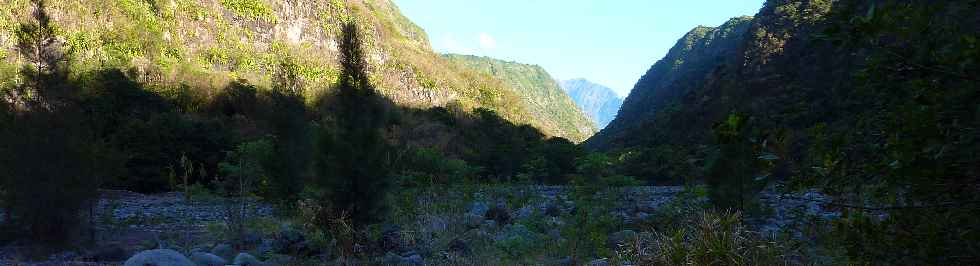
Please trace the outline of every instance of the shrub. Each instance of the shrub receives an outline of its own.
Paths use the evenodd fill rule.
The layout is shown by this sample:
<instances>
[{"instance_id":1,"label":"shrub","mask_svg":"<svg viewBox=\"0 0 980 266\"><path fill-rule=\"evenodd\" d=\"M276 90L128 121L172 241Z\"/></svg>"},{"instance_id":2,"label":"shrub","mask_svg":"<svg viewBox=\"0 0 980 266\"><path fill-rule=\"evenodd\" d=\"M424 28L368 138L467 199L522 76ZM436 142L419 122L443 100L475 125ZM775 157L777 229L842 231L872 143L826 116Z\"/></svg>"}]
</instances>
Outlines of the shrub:
<instances>
[{"instance_id":1,"label":"shrub","mask_svg":"<svg viewBox=\"0 0 980 266\"><path fill-rule=\"evenodd\" d=\"M654 234L652 238L635 241L628 244L619 253L624 254L634 254L639 261L633 262L645 265L792 265L790 251L771 238L764 237L743 227L743 221L740 213L727 211L723 212L704 211L690 215L681 223L673 226L674 228Z\"/></svg>"}]
</instances>

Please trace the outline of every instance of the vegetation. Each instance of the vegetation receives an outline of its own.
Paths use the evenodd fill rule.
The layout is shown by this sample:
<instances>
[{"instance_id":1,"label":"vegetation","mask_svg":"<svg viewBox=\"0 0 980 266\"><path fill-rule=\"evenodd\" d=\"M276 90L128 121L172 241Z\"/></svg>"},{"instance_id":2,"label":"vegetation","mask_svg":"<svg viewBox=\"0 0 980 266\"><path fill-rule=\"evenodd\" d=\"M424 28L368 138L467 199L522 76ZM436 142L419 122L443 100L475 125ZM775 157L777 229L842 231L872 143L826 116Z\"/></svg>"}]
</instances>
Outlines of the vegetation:
<instances>
[{"instance_id":1,"label":"vegetation","mask_svg":"<svg viewBox=\"0 0 980 266\"><path fill-rule=\"evenodd\" d=\"M443 56L452 62L481 73L488 74L503 81L507 84L501 89L507 89L520 96L521 102L530 111L533 116L537 117L547 124L545 128L556 130L547 134L564 137L576 142L582 142L597 131L595 124L576 106L574 102L559 86L557 82L541 67L497 60L492 58L450 54Z\"/></svg>"},{"instance_id":2,"label":"vegetation","mask_svg":"<svg viewBox=\"0 0 980 266\"><path fill-rule=\"evenodd\" d=\"M620 264L624 265L975 264L980 239L977 182L980 117L977 82L976 1L769 1L756 17L738 17L717 28L699 27L683 37L669 55L651 68L609 129L582 146L574 144L590 133L544 71L536 67L454 55L443 58L428 50L426 36L386 2L365 1L313 3L323 34L319 41L338 40L338 54L306 42L308 31L286 40L267 40L254 30L296 18L278 16L276 1L220 1L234 18L187 0L161 5L154 1L54 1L63 19L51 21L42 0L9 4L15 12L0 9L0 28L15 39L0 68L0 219L3 243L27 240L44 247L80 246L97 218L115 226L165 222L136 215L118 221L94 215L101 188L149 192L183 191L186 198L223 200L226 220L209 226L215 239L257 251L264 240L296 237L304 248L264 252L263 260L288 253L299 264L346 263L383 264L423 257L426 264ZM663 204L634 191L647 184L686 185L673 201ZM784 221L793 215L773 199L805 202L803 221ZM78 15L87 14L112 21L116 28L97 27ZM254 211L261 205L275 205L276 216L261 217ZM172 31L180 24L203 27L196 33ZM529 105L548 98L546 106Z\"/></svg>"}]
</instances>

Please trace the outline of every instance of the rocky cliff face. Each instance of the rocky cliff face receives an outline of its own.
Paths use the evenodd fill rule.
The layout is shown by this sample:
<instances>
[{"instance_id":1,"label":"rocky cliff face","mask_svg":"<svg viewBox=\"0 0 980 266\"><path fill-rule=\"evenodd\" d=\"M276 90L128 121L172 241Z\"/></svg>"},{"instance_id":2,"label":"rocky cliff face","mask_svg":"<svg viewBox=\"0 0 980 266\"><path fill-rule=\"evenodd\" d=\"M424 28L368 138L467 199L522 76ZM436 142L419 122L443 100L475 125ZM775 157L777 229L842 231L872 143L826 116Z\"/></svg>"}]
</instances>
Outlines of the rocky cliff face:
<instances>
[{"instance_id":1,"label":"rocky cliff face","mask_svg":"<svg viewBox=\"0 0 980 266\"><path fill-rule=\"evenodd\" d=\"M578 108L573 100L561 89L556 81L540 66L509 62L483 57L450 54L445 56L448 60L474 71L492 76L502 81L507 86L501 87L520 96L521 102L530 112L535 117L539 117L552 131L545 131L546 134L564 137L575 142L582 142L596 132L596 127L582 111Z\"/></svg>"},{"instance_id":2,"label":"rocky cliff face","mask_svg":"<svg viewBox=\"0 0 980 266\"><path fill-rule=\"evenodd\" d=\"M614 119L622 104L623 99L616 94L612 89L599 84L593 83L587 80L579 78L559 82L562 88L590 118L596 125L600 129L604 128Z\"/></svg>"},{"instance_id":3,"label":"rocky cliff face","mask_svg":"<svg viewBox=\"0 0 980 266\"><path fill-rule=\"evenodd\" d=\"M330 89L337 80L337 40L341 23L353 18L361 28L372 80L383 94L401 105L415 107L458 105L465 109L483 107L495 110L507 119L519 124L531 124L547 132L564 133L548 118L536 116L520 103L521 95L500 88L501 82L485 75L451 64L432 51L425 32L401 14L390 0L307 1L285 0L117 0L93 1L48 0L46 9L73 60L72 71L79 73L107 68L121 68L152 89L165 91L192 88L209 96L232 80L244 79L253 84L269 87L276 73L285 73L311 97ZM13 0L0 4L0 72L5 82L14 82L17 67L22 61L14 50L14 34L20 22L28 20L33 8L28 0ZM585 139L581 133L571 133L570 138Z\"/></svg>"}]
</instances>

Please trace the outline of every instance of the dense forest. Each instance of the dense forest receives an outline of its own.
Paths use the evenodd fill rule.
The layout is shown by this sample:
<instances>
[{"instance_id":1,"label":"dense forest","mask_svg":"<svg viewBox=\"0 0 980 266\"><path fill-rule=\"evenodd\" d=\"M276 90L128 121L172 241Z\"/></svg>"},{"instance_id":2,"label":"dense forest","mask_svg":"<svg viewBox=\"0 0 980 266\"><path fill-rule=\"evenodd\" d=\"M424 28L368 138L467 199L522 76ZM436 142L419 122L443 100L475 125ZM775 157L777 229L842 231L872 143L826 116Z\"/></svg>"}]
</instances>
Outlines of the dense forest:
<instances>
[{"instance_id":1,"label":"dense forest","mask_svg":"<svg viewBox=\"0 0 980 266\"><path fill-rule=\"evenodd\" d=\"M768 0L756 16L734 18L719 27L696 27L641 78L611 123L594 136L595 126L542 67L471 56L434 54L423 31L401 15L391 1L355 1L173 0L136 0L93 2L14 0L0 11L0 107L0 264L111 265L779 265L970 265L980 263L980 182L980 89L977 85L979 1ZM112 31L79 15L87 11L106 21L127 22ZM306 28L299 18L317 18L321 25Z\"/></svg>"}]
</instances>

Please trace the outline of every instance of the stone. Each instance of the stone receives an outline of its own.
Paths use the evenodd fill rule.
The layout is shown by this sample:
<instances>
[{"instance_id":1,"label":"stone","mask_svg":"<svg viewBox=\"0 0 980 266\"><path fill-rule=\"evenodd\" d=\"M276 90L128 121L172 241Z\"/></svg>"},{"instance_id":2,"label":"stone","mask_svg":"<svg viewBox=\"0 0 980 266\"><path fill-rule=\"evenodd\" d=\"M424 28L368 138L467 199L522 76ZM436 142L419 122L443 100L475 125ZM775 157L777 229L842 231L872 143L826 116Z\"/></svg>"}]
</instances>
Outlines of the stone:
<instances>
[{"instance_id":1,"label":"stone","mask_svg":"<svg viewBox=\"0 0 980 266\"><path fill-rule=\"evenodd\" d=\"M278 235L280 240L284 242L292 244L293 243L297 243L305 240L305 238L301 232L295 229L288 225L284 225L280 227L280 231Z\"/></svg>"},{"instance_id":2,"label":"stone","mask_svg":"<svg viewBox=\"0 0 980 266\"><path fill-rule=\"evenodd\" d=\"M104 262L123 261L130 257L130 252L121 246L119 245L109 245L107 246L102 246L95 249L88 253L85 257L87 260L97 262Z\"/></svg>"},{"instance_id":3,"label":"stone","mask_svg":"<svg viewBox=\"0 0 980 266\"><path fill-rule=\"evenodd\" d=\"M386 265L396 265L400 263L401 263L402 257L394 253L390 252L389 252L385 254L386 255L382 258L382 262Z\"/></svg>"},{"instance_id":4,"label":"stone","mask_svg":"<svg viewBox=\"0 0 980 266\"><path fill-rule=\"evenodd\" d=\"M514 216L515 216L516 219L521 220L529 218L534 214L534 210L532 206L528 205L525 205L525 206L517 210Z\"/></svg>"},{"instance_id":5,"label":"stone","mask_svg":"<svg viewBox=\"0 0 980 266\"><path fill-rule=\"evenodd\" d=\"M244 234L243 239L242 239L244 244L251 247L261 244L262 240L262 237L258 234L253 232L249 232Z\"/></svg>"},{"instance_id":6,"label":"stone","mask_svg":"<svg viewBox=\"0 0 980 266\"><path fill-rule=\"evenodd\" d=\"M395 225L386 225L382 228L382 232L378 243L382 250L386 252L388 251L401 252L405 248L402 239L401 230L399 226Z\"/></svg>"},{"instance_id":7,"label":"stone","mask_svg":"<svg viewBox=\"0 0 980 266\"><path fill-rule=\"evenodd\" d=\"M227 260L224 259L216 255L210 253L200 252L195 252L191 254L190 259L195 265L200 266L223 266L227 264Z\"/></svg>"},{"instance_id":8,"label":"stone","mask_svg":"<svg viewBox=\"0 0 980 266\"><path fill-rule=\"evenodd\" d=\"M474 202L469 209L468 214L472 214L480 216L485 216L486 214L490 209L488 205L484 203L480 202Z\"/></svg>"},{"instance_id":9,"label":"stone","mask_svg":"<svg viewBox=\"0 0 980 266\"><path fill-rule=\"evenodd\" d=\"M647 221L649 218L650 220L650 214L649 214L645 212L639 212L635 214L635 216L637 221Z\"/></svg>"},{"instance_id":10,"label":"stone","mask_svg":"<svg viewBox=\"0 0 980 266\"><path fill-rule=\"evenodd\" d=\"M486 212L485 218L488 220L493 220L498 224L503 225L512 223L513 218L509 210L504 203L499 203Z\"/></svg>"},{"instance_id":11,"label":"stone","mask_svg":"<svg viewBox=\"0 0 980 266\"><path fill-rule=\"evenodd\" d=\"M235 258L233 262L234 265L243 266L264 266L265 264L260 261L255 257L247 253L239 253Z\"/></svg>"},{"instance_id":12,"label":"stone","mask_svg":"<svg viewBox=\"0 0 980 266\"><path fill-rule=\"evenodd\" d=\"M228 261L232 260L236 254L236 250L229 244L219 244L213 248L210 253L218 256Z\"/></svg>"},{"instance_id":13,"label":"stone","mask_svg":"<svg viewBox=\"0 0 980 266\"><path fill-rule=\"evenodd\" d=\"M467 213L463 215L463 222L466 227L470 229L476 228L480 227L485 219L486 218L482 215L478 215L470 213Z\"/></svg>"},{"instance_id":14,"label":"stone","mask_svg":"<svg viewBox=\"0 0 980 266\"><path fill-rule=\"evenodd\" d=\"M410 256L401 258L401 263L405 265L409 265L414 266L423 265L423 259L420 255L416 254Z\"/></svg>"},{"instance_id":15,"label":"stone","mask_svg":"<svg viewBox=\"0 0 980 266\"><path fill-rule=\"evenodd\" d=\"M557 204L553 202L548 202L544 207L544 214L548 216L554 217L558 217L562 214L562 210L560 206Z\"/></svg>"},{"instance_id":16,"label":"stone","mask_svg":"<svg viewBox=\"0 0 980 266\"><path fill-rule=\"evenodd\" d=\"M464 255L469 254L470 250L468 244L464 241L460 239L456 238L458 239L453 239L449 244L449 251L455 253Z\"/></svg>"},{"instance_id":17,"label":"stone","mask_svg":"<svg viewBox=\"0 0 980 266\"><path fill-rule=\"evenodd\" d=\"M608 245L615 249L623 245L625 245L629 242L637 239L639 235L635 231L631 230L624 230L622 231L616 232L612 234L608 237Z\"/></svg>"},{"instance_id":18,"label":"stone","mask_svg":"<svg viewBox=\"0 0 980 266\"><path fill-rule=\"evenodd\" d=\"M609 260L604 258L603 259L599 259L593 260L588 263L589 266L609 266Z\"/></svg>"},{"instance_id":19,"label":"stone","mask_svg":"<svg viewBox=\"0 0 980 266\"><path fill-rule=\"evenodd\" d=\"M167 249L155 249L141 252L138 253L126 260L123 266L196 266L193 262L183 255L176 251Z\"/></svg>"}]
</instances>

